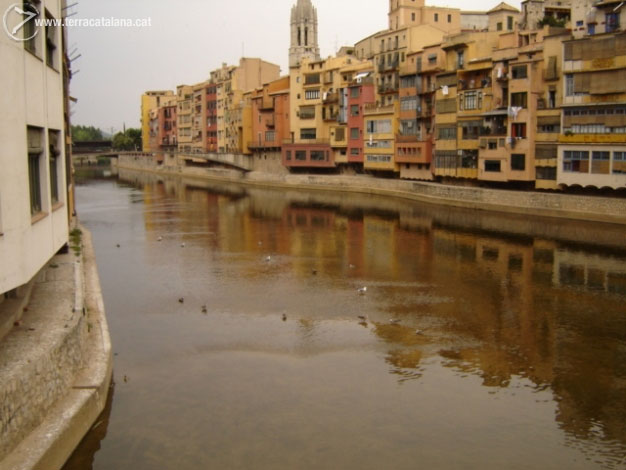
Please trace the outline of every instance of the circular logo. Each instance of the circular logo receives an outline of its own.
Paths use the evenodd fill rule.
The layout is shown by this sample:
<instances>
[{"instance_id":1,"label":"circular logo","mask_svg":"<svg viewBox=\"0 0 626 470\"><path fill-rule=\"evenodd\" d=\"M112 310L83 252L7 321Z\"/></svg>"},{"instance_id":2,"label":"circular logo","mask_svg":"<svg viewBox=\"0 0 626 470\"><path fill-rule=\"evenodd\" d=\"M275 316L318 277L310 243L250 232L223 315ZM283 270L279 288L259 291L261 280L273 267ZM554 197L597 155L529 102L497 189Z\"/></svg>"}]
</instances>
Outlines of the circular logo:
<instances>
[{"instance_id":1,"label":"circular logo","mask_svg":"<svg viewBox=\"0 0 626 470\"><path fill-rule=\"evenodd\" d=\"M3 24L6 34L16 41L28 41L34 38L38 33L38 28L30 26L30 23L34 21L40 14L36 7L29 3L17 3L11 5L5 12L3 18ZM20 32L23 28L25 32L24 36L28 33L27 37L21 37Z\"/></svg>"}]
</instances>

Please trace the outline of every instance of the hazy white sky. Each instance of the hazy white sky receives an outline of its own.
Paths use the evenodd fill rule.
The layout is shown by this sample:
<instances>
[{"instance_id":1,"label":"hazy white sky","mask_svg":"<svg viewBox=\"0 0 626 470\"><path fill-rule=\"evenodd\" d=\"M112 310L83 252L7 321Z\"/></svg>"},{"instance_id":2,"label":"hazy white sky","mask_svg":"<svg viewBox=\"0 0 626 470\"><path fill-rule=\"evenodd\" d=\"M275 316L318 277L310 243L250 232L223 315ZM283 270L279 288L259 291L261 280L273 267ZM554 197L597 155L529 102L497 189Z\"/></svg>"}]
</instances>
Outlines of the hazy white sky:
<instances>
[{"instance_id":1,"label":"hazy white sky","mask_svg":"<svg viewBox=\"0 0 626 470\"><path fill-rule=\"evenodd\" d=\"M287 73L290 11L296 0L105 0L68 0L68 4L80 2L70 10L78 13L71 18L113 18L150 19L151 26L140 28L68 28L70 49L83 55L73 63L73 70L79 70L71 82L71 94L79 100L73 107L73 124L92 125L108 131L121 129L124 124L128 127L138 127L140 118L140 95L147 89L173 89L180 83L193 84L205 80L211 71L223 63L236 64L243 53L247 57L258 57L281 66L283 75ZM318 12L320 46L322 58L335 53L337 46L350 45L369 35L386 28L388 0L312 0ZM457 0L427 0L427 4L453 7L470 10L488 10L498 4L499 0L476 0L472 2ZM519 9L519 1L507 2Z\"/></svg>"}]
</instances>

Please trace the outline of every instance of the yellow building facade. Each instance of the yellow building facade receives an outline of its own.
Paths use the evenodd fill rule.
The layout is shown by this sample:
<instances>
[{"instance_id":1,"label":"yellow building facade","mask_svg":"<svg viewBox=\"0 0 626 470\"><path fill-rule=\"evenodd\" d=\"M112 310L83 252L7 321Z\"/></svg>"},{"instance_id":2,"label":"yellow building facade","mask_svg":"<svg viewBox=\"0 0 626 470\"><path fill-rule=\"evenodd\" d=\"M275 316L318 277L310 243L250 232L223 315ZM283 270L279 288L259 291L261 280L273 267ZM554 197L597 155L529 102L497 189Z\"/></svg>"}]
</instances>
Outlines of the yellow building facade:
<instances>
[{"instance_id":1,"label":"yellow building facade","mask_svg":"<svg viewBox=\"0 0 626 470\"><path fill-rule=\"evenodd\" d=\"M150 152L158 150L158 148L152 148L150 136L150 114L151 110L157 109L163 104L162 100L165 98L174 96L173 92L169 90L163 90L159 91L148 91L143 94L141 98L141 119L142 141L142 148L143 152Z\"/></svg>"}]
</instances>

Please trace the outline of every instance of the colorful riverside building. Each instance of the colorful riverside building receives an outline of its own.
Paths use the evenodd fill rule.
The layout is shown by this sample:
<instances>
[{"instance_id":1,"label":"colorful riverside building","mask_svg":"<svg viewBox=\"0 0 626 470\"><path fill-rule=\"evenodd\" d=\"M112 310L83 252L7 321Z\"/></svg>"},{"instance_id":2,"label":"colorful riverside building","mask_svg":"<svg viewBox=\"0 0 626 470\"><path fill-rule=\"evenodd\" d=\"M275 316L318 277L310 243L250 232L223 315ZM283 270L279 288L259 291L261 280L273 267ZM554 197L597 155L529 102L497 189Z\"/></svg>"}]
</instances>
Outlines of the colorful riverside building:
<instances>
[{"instance_id":1,"label":"colorful riverside building","mask_svg":"<svg viewBox=\"0 0 626 470\"><path fill-rule=\"evenodd\" d=\"M366 63L353 78L352 82L348 85L347 106L347 166L359 172L362 169L364 161L364 147L365 125L364 117L366 107L375 103L375 89L373 71L373 67Z\"/></svg>"},{"instance_id":2,"label":"colorful riverside building","mask_svg":"<svg viewBox=\"0 0 626 470\"><path fill-rule=\"evenodd\" d=\"M563 74L564 88L562 120L559 141L557 169L557 184L565 186L590 186L598 188L624 188L626 184L626 33L623 26L626 22L626 13L623 2L610 1L592 2L588 1L572 10L572 21L574 38L563 43Z\"/></svg>"},{"instance_id":3,"label":"colorful riverside building","mask_svg":"<svg viewBox=\"0 0 626 470\"><path fill-rule=\"evenodd\" d=\"M149 147L152 152L159 151L177 151L177 132L176 119L177 97L174 95L169 95L161 98L160 106L150 110L150 122L149 127L150 131L149 138Z\"/></svg>"},{"instance_id":4,"label":"colorful riverside building","mask_svg":"<svg viewBox=\"0 0 626 470\"><path fill-rule=\"evenodd\" d=\"M169 97L174 96L173 92L169 90L161 90L157 91L146 91L141 98L141 119L142 141L142 151L147 152L159 150L151 147L151 126L150 122L151 118L150 112L155 109L156 109L162 105L162 99Z\"/></svg>"},{"instance_id":5,"label":"colorful riverside building","mask_svg":"<svg viewBox=\"0 0 626 470\"><path fill-rule=\"evenodd\" d=\"M193 111L192 107L193 95L193 87L188 85L179 85L177 88L177 139L178 151L182 153L191 153L193 140L192 133L192 129Z\"/></svg>"},{"instance_id":6,"label":"colorful riverside building","mask_svg":"<svg viewBox=\"0 0 626 470\"><path fill-rule=\"evenodd\" d=\"M350 48L342 48L335 57L320 60L317 42L317 13L310 0L298 0L291 13L290 77L278 78L278 68L259 59L241 59L239 66L224 66L212 72L208 81L191 87L178 87L178 147L187 151L241 153L252 157L252 168L272 172L299 171L364 172L406 179L446 181L461 184L487 184L524 189L560 190L568 186L624 187L624 157L626 150L626 89L623 85L626 66L620 2L605 1L571 5L568 0L524 0L521 12L504 2L485 13L426 7L419 1L391 0L388 29L369 36Z\"/></svg>"},{"instance_id":7,"label":"colorful riverside building","mask_svg":"<svg viewBox=\"0 0 626 470\"><path fill-rule=\"evenodd\" d=\"M348 87L359 70L358 66L363 62L353 57L351 49L343 55L318 61L303 57L299 66L290 70L290 136L283 144L282 149L283 165L289 169L300 168L336 168L338 164L347 164L347 123ZM363 65L368 68L368 61Z\"/></svg>"},{"instance_id":8,"label":"colorful riverside building","mask_svg":"<svg viewBox=\"0 0 626 470\"><path fill-rule=\"evenodd\" d=\"M174 95L164 100L164 102L162 106L158 108L158 118L159 126L158 130L159 148L160 150L173 151L177 151L177 99Z\"/></svg>"},{"instance_id":9,"label":"colorful riverside building","mask_svg":"<svg viewBox=\"0 0 626 470\"><path fill-rule=\"evenodd\" d=\"M238 66L229 66L223 63L222 67L211 72L206 95L207 102L206 127L211 139L211 151L217 147L217 152L244 153L244 109L246 105L243 98L245 92L261 87L265 83L278 79L280 75L280 67L276 65L257 58L241 58Z\"/></svg>"},{"instance_id":10,"label":"colorful riverside building","mask_svg":"<svg viewBox=\"0 0 626 470\"><path fill-rule=\"evenodd\" d=\"M398 118L398 132L396 136L396 146L395 161L400 165L400 177L406 179L432 180L432 157L434 149L435 127L435 103L436 77L438 73L445 69L445 53L441 48L441 44L433 44L418 52L408 53L406 62L400 69L400 108Z\"/></svg>"},{"instance_id":11,"label":"colorful riverside building","mask_svg":"<svg viewBox=\"0 0 626 470\"><path fill-rule=\"evenodd\" d=\"M283 172L281 149L283 141L290 137L289 108L289 77L285 76L265 84L261 87L246 93L244 99L250 109L250 126L244 126L244 133L246 140L244 152L250 155L253 160L253 168L261 171L279 173Z\"/></svg>"}]
</instances>

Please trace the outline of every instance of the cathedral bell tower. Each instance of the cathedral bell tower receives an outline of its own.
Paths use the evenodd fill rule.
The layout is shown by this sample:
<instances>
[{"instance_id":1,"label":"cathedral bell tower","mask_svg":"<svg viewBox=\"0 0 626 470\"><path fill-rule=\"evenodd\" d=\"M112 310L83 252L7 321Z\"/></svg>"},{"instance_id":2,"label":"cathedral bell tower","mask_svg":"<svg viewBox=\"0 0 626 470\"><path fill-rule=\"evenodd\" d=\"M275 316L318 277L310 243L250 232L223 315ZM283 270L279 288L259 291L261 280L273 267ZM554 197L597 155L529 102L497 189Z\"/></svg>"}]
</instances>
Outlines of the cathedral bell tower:
<instances>
[{"instance_id":1,"label":"cathedral bell tower","mask_svg":"<svg viewBox=\"0 0 626 470\"><path fill-rule=\"evenodd\" d=\"M320 60L320 52L318 44L318 30L317 11L310 0L298 0L296 5L292 7L291 14L291 44L289 52L289 67L291 68L300 66L302 58L306 57L316 60Z\"/></svg>"}]
</instances>

